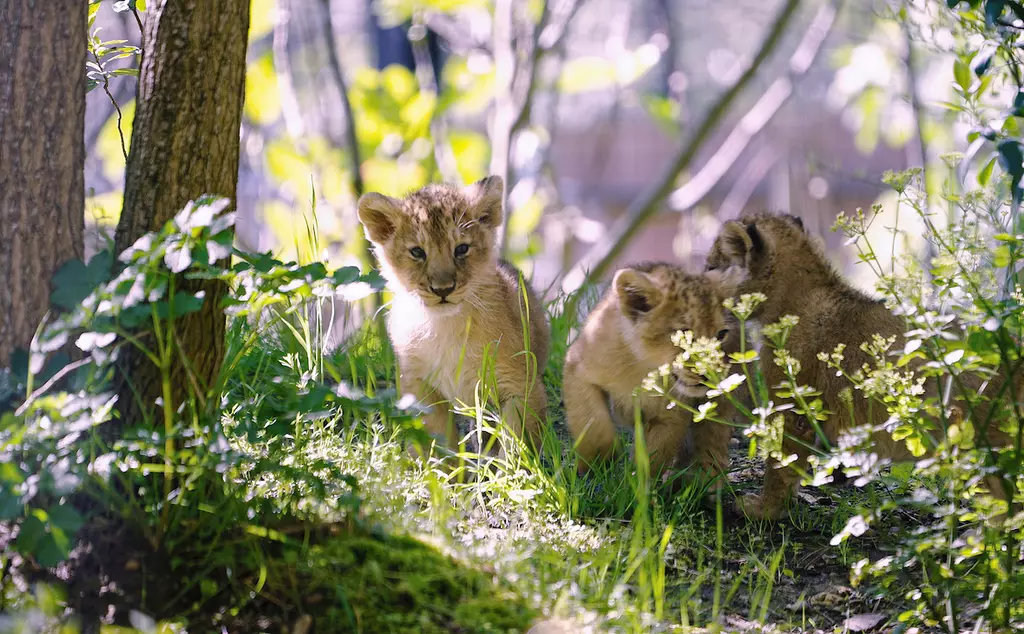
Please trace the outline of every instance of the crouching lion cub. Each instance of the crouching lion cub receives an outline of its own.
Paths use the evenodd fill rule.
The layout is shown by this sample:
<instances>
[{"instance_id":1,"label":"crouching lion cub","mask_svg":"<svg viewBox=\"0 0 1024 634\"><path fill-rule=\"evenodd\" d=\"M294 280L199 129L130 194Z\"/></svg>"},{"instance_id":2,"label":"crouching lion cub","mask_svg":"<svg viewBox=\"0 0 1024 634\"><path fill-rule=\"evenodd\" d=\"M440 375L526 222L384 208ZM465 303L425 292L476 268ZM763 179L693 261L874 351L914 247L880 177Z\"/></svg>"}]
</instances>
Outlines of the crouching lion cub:
<instances>
[{"instance_id":1,"label":"crouching lion cub","mask_svg":"<svg viewBox=\"0 0 1024 634\"><path fill-rule=\"evenodd\" d=\"M631 426L634 410L634 392L651 372L673 361L681 350L672 343L673 333L690 330L698 337L726 339L730 331L721 302L732 294L743 272L737 268L694 276L667 263L644 263L617 271L611 288L591 313L576 341L570 346L565 360L563 393L568 425L580 456L579 471L584 474L597 460L609 458L614 452L616 432L615 418ZM717 473L725 468L729 455L719 447L727 448L730 428L709 422L690 428L691 414L679 407L668 409L665 397L642 391L636 394L644 421L644 433L652 473L659 473L678 458L691 430L698 464ZM696 376L682 370L677 376L676 393L693 398L703 397L706 391Z\"/></svg>"},{"instance_id":2,"label":"crouching lion cub","mask_svg":"<svg viewBox=\"0 0 1024 634\"><path fill-rule=\"evenodd\" d=\"M801 363L800 382L821 390L824 407L833 413L820 427L833 446L841 433L855 425L871 424L877 428L889 417L885 408L855 393L851 407L839 397L851 384L817 359L818 352L831 352L839 344L846 344L844 366L855 370L873 361L859 346L876 334L897 339L896 349L903 349L904 319L890 312L881 301L873 299L850 286L831 266L818 241L809 236L799 218L784 214L758 213L725 224L713 245L705 267L710 272L740 266L748 272L739 288L739 293L763 293L768 299L758 307L753 317L764 324L776 322L788 313L799 318L787 342L787 351ZM740 500L741 510L750 517L770 519L779 517L801 478L797 471L769 460L761 493ZM784 420L783 454L797 456L797 465L806 471L809 448L816 440L816 431L802 419L787 413ZM878 456L899 462L913 458L904 442L895 440L885 431L878 431L872 436ZM770 354L763 354L759 364L769 387L783 383L785 376ZM980 434L991 446L1002 447L1008 438L992 423ZM987 406L974 409L977 420L985 420ZM937 393L934 378L925 384L930 394ZM980 383L965 373L964 380L976 389ZM1002 488L989 481L994 493L1001 496ZM938 427L932 433L940 439L944 432ZM958 416L961 408L955 407L952 416ZM997 384L991 394L999 392Z\"/></svg>"},{"instance_id":3,"label":"crouching lion cub","mask_svg":"<svg viewBox=\"0 0 1024 634\"><path fill-rule=\"evenodd\" d=\"M430 433L443 436L450 448L457 448L458 438L451 416L451 402L474 403L476 387L488 357L493 358L493 371L504 422L520 437L525 429L529 441L539 448L547 400L542 377L548 354L549 330L544 310L517 268L497 258L496 231L502 220L503 179L491 176L462 189L435 183L400 199L369 192L358 201L358 215L374 248L393 298L388 317L388 331L398 357L402 390L416 394L422 403L433 408L423 422Z\"/></svg>"}]
</instances>

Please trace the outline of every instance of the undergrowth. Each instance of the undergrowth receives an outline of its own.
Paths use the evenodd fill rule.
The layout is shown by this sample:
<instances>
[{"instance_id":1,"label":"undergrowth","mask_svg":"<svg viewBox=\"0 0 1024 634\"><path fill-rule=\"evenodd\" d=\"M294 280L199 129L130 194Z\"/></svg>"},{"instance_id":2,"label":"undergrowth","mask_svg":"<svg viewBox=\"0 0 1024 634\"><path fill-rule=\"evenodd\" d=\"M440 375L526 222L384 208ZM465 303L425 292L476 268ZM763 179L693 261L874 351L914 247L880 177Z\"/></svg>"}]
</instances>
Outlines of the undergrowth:
<instances>
[{"instance_id":1,"label":"undergrowth","mask_svg":"<svg viewBox=\"0 0 1024 634\"><path fill-rule=\"evenodd\" d=\"M895 624L915 597L898 575L852 588L849 571L857 562L890 557L924 517L909 510L877 517L860 539L830 544L861 512L907 491L906 475L863 486L811 488L785 523L752 523L733 512L734 497L757 486L764 469L737 434L729 483L713 498L698 480L674 492L651 478L640 435L634 458L602 465L579 477L559 398L562 358L579 321L576 297L551 303L552 355L544 375L550 403L542 451L526 450L509 436L499 415L475 404L457 404L466 440L455 458L419 460L406 449L410 442L428 442L415 401L395 390L396 360L375 318L348 327L340 346L329 346L338 313L354 320L381 282L352 268L329 272L321 262L282 263L269 256L237 252L227 268L216 262L232 226L219 201L203 199L121 258L125 268L108 282L109 257L62 271L56 295L68 312L42 329L29 356L5 376L7 408L0 429L0 540L3 544L0 626L18 631L98 630L110 622L144 631L300 631L314 623L317 632L525 632L541 618L562 618L578 631L682 632L694 627L740 631L767 627L797 631L829 631L856 616ZM170 251L191 275L220 278L229 285L226 360L211 397L188 402L160 429L140 422L112 442L99 432L117 415L109 380L119 346L139 344L133 332L147 323L172 332L175 319L199 308L202 298L174 291L174 276L164 266ZM508 451L503 458L476 452L468 423L500 436ZM68 340L88 355L62 377L56 360ZM480 381L478 403L495 387ZM315 221L307 238L316 245Z\"/></svg>"}]
</instances>

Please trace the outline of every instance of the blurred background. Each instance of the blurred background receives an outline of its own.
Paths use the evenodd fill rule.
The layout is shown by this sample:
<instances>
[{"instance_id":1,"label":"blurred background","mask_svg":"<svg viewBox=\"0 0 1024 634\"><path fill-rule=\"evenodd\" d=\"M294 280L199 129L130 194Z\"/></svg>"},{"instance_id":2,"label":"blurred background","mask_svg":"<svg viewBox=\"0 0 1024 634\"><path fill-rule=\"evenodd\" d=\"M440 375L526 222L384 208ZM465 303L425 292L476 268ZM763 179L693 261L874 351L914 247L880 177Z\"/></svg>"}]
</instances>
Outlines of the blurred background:
<instances>
[{"instance_id":1,"label":"blurred background","mask_svg":"<svg viewBox=\"0 0 1024 634\"><path fill-rule=\"evenodd\" d=\"M746 211L768 208L792 211L825 239L838 265L867 289L873 280L830 228L837 212L880 204L888 215L894 199L880 180L884 171L924 165L930 190L937 191L949 170L942 157L965 138L952 112L940 105L952 97L954 39L943 23L944 2L758 0L252 0L238 203L238 246L302 260L325 257L334 266L368 263L355 215L355 200L365 190L399 195L435 180L469 183L490 173L504 175L507 185L505 251L550 298L579 284L588 269L605 278L618 265L643 259L668 259L698 267L721 223ZM116 223L121 194L136 79L118 75L105 90L90 91L86 121L88 210L93 240ZM105 3L95 23L103 38L139 42L139 26L131 13ZM915 248L913 227L905 226L909 250Z\"/></svg>"}]
</instances>

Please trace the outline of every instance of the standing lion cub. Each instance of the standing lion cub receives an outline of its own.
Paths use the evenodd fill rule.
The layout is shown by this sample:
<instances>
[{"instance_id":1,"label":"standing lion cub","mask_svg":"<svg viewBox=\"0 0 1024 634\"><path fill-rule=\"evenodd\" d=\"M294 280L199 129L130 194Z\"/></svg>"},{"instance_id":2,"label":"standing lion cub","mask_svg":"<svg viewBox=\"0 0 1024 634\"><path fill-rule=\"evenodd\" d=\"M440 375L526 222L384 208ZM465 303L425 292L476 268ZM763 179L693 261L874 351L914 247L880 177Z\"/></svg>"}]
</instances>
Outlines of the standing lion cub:
<instances>
[{"instance_id":1,"label":"standing lion cub","mask_svg":"<svg viewBox=\"0 0 1024 634\"><path fill-rule=\"evenodd\" d=\"M388 331L398 358L402 388L433 408L424 420L428 432L445 437L448 447L456 448L458 439L450 414L453 401L473 405L478 381L492 374L485 361L491 359L503 419L518 436L525 430L536 447L540 445L541 423L545 417L546 398L542 375L547 359L549 340L548 323L536 296L515 267L497 258L496 231L502 221L503 179L491 176L462 189L435 183L399 199L369 192L358 201L358 215L380 261L381 269L394 296L388 318Z\"/></svg>"},{"instance_id":2,"label":"standing lion cub","mask_svg":"<svg viewBox=\"0 0 1024 634\"><path fill-rule=\"evenodd\" d=\"M649 373L673 361L680 351L671 340L675 332L691 330L695 336L725 340L731 330L721 305L724 299L731 296L743 273L738 269L694 275L667 263L644 263L617 271L609 291L588 318L578 338L568 350L565 363L563 392L568 425L580 456L579 471L586 472L595 461L610 457L614 450L616 430L613 416L628 424L633 418L635 393ZM720 473L726 465L729 427L708 422L690 429L691 415L681 407L667 409L668 401L660 395L638 390L637 397L644 421L645 441L653 474L662 471L678 458L692 430L698 463ZM686 397L699 398L706 393L698 377L682 370L674 390Z\"/></svg>"}]
</instances>

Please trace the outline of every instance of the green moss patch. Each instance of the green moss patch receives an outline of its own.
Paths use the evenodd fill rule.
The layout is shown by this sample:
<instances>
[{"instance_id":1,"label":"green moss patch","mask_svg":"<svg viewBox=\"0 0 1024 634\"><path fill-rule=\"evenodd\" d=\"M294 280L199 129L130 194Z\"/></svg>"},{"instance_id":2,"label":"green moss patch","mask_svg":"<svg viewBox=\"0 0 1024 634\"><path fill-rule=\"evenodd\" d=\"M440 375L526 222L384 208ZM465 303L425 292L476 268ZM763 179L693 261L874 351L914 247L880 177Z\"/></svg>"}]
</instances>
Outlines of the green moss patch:
<instances>
[{"instance_id":1,"label":"green moss patch","mask_svg":"<svg viewBox=\"0 0 1024 634\"><path fill-rule=\"evenodd\" d=\"M315 617L317 631L352 632L379 634L416 632L424 634L475 633L500 634L525 631L538 614L512 593L502 588L483 572L467 566L440 552L434 547L409 537L345 536L313 548L304 564L303 576L308 575L314 587L309 592L324 594L327 607L321 617Z\"/></svg>"}]
</instances>

